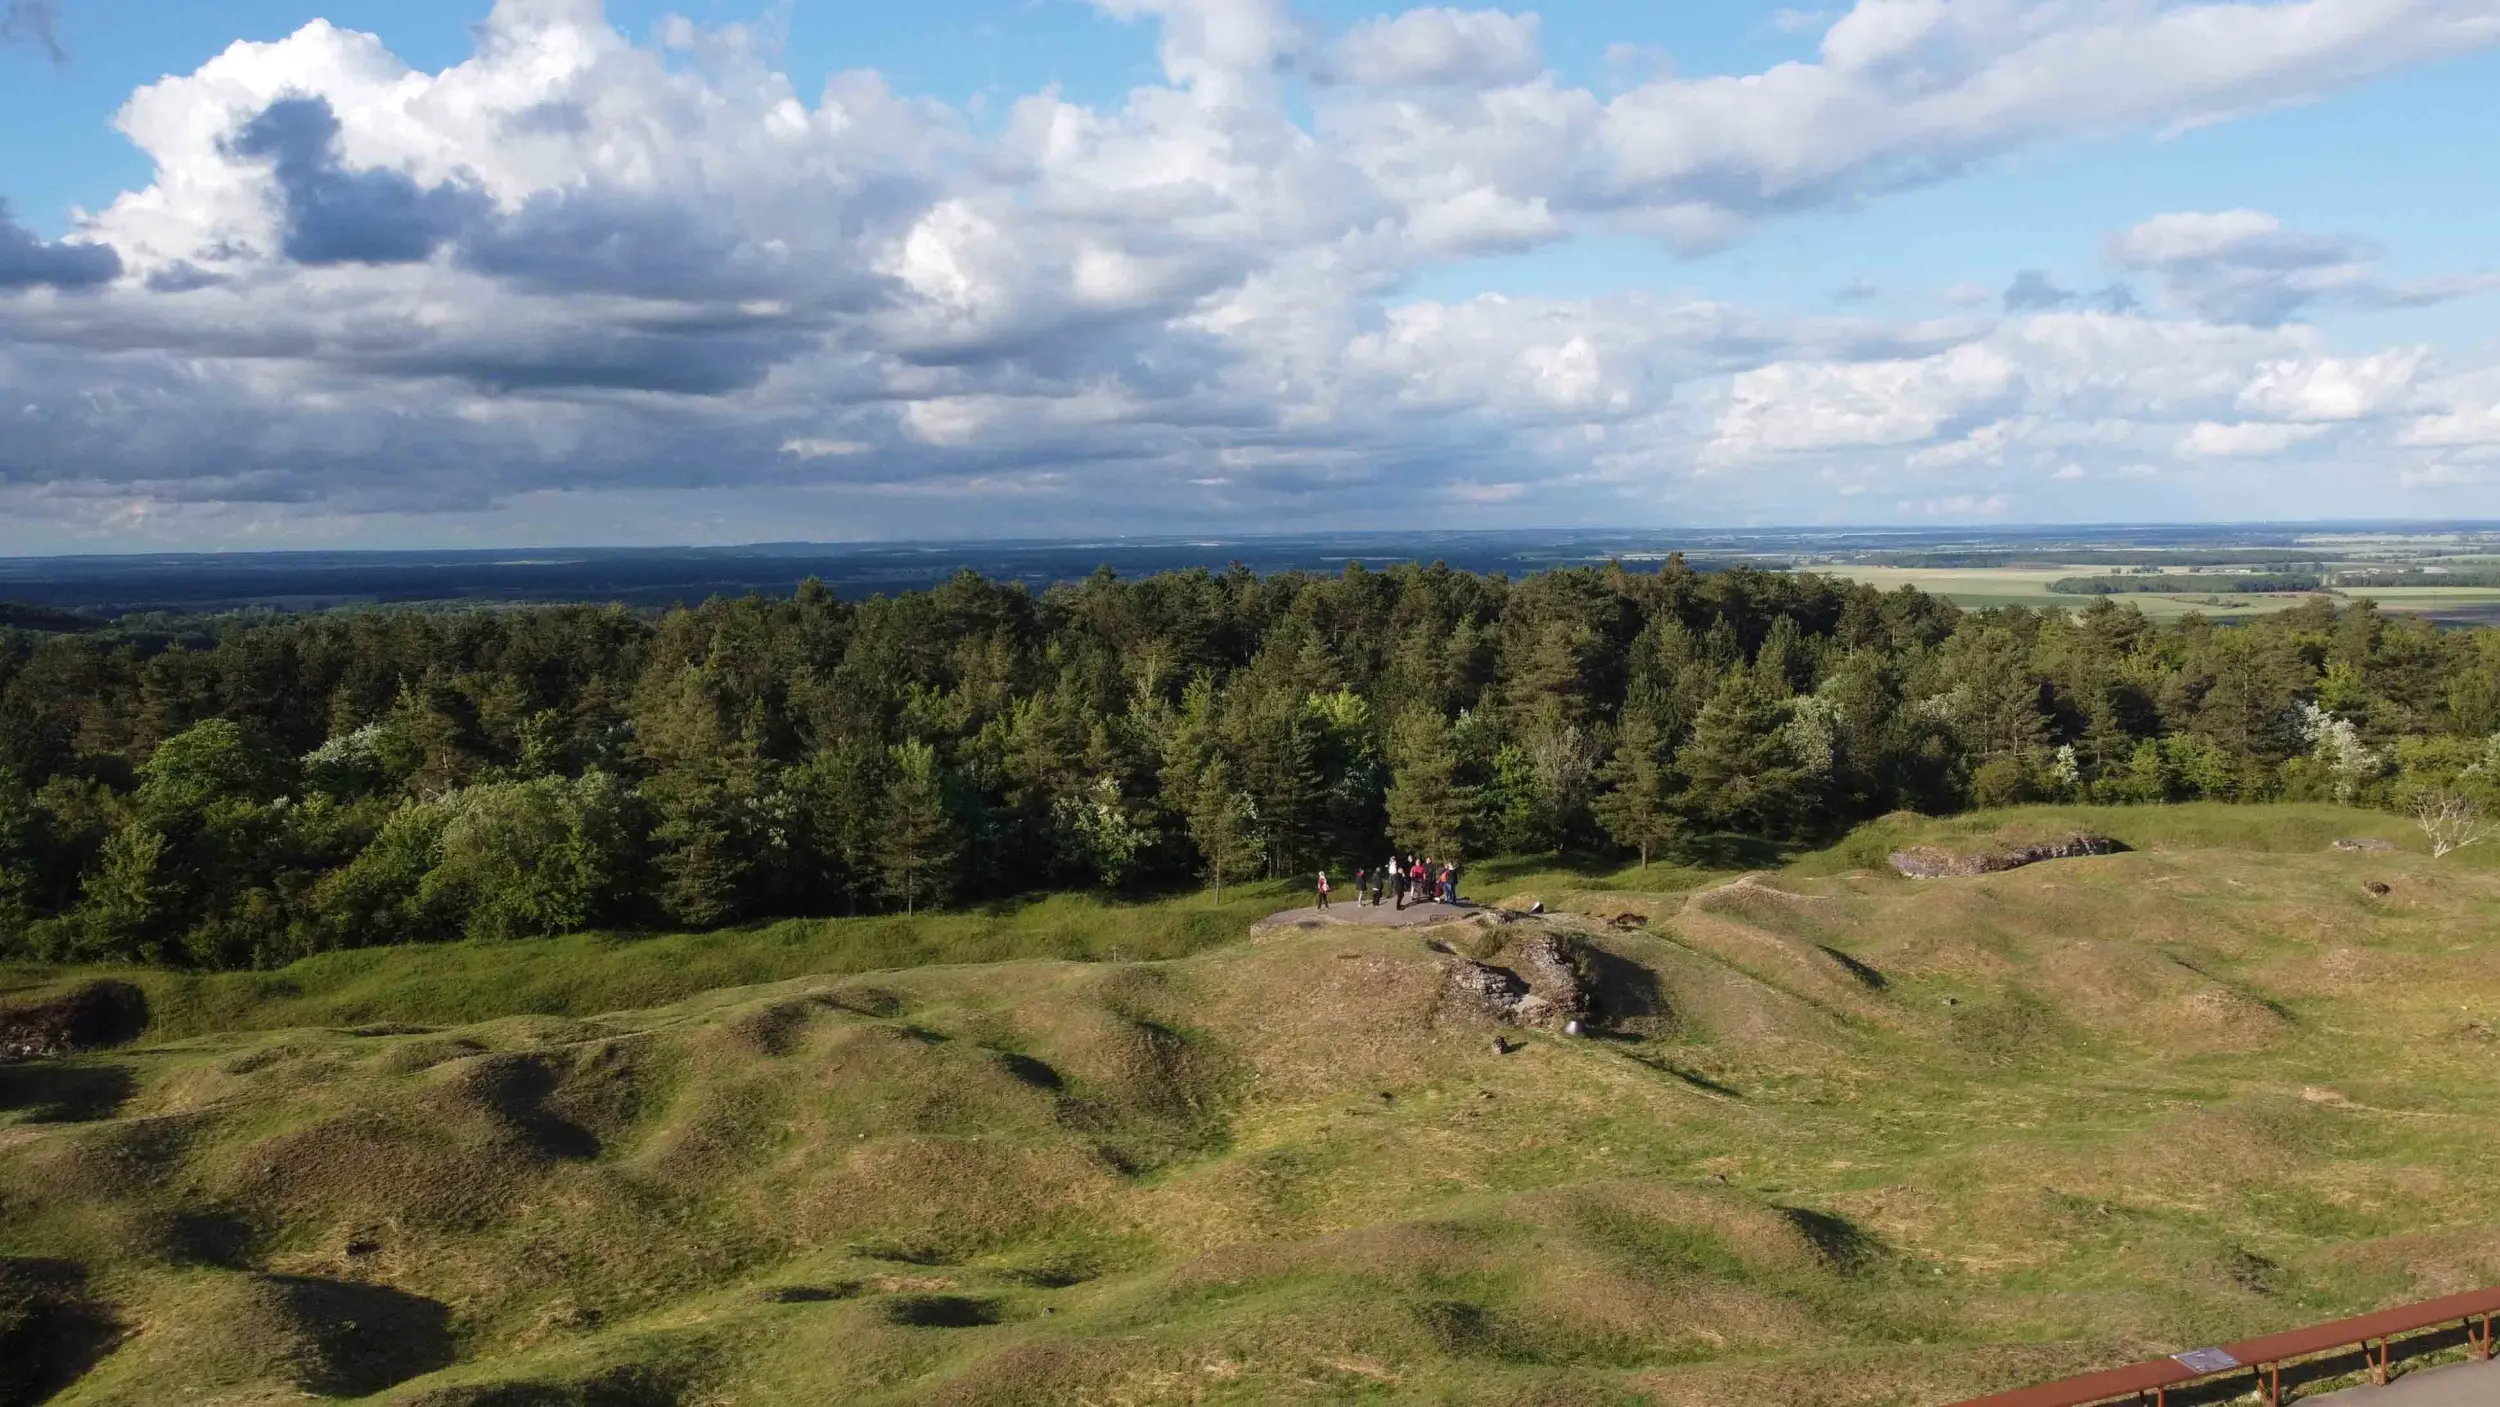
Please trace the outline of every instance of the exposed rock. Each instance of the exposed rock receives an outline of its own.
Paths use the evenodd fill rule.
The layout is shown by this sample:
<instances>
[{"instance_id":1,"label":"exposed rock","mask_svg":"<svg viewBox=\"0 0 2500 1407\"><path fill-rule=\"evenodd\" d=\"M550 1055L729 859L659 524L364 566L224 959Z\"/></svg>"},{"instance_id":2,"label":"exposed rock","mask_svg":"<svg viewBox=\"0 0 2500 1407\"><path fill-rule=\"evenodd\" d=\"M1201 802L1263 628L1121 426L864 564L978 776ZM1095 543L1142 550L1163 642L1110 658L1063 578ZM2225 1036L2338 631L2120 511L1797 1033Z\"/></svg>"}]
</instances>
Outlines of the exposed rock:
<instances>
[{"instance_id":1,"label":"exposed rock","mask_svg":"<svg viewBox=\"0 0 2500 1407\"><path fill-rule=\"evenodd\" d=\"M1450 983L1455 990L1494 1019L1513 1025L1558 1029L1585 1023L1590 1017L1589 984L1582 971L1581 956L1575 941L1567 935L1540 932L1507 941L1497 955L1510 966L1461 959L1450 967Z\"/></svg>"},{"instance_id":2,"label":"exposed rock","mask_svg":"<svg viewBox=\"0 0 2500 1407\"><path fill-rule=\"evenodd\" d=\"M2337 851L2356 852L2388 852L2394 849L2392 843L2383 839L2372 837L2338 839L2332 842L2332 848Z\"/></svg>"},{"instance_id":3,"label":"exposed rock","mask_svg":"<svg viewBox=\"0 0 2500 1407\"><path fill-rule=\"evenodd\" d=\"M1626 911L1615 915L1608 920L1609 926L1617 930L1631 930L1643 927L1648 923L1646 917L1638 913Z\"/></svg>"},{"instance_id":4,"label":"exposed rock","mask_svg":"<svg viewBox=\"0 0 2500 1407\"><path fill-rule=\"evenodd\" d=\"M144 991L128 982L102 980L89 982L58 998L0 1008L0 1062L59 1056L128 1042L144 1032L149 1015Z\"/></svg>"},{"instance_id":5,"label":"exposed rock","mask_svg":"<svg viewBox=\"0 0 2500 1407\"><path fill-rule=\"evenodd\" d=\"M1578 944L1569 938L1549 933L1535 933L1507 944L1505 952L1537 997L1544 998L1564 1021L1583 1020L1589 1016L1588 984L1583 974Z\"/></svg>"},{"instance_id":6,"label":"exposed rock","mask_svg":"<svg viewBox=\"0 0 2500 1407\"><path fill-rule=\"evenodd\" d=\"M1923 845L1892 853L1888 858L1895 871L1912 878L1926 878L1972 876L2005 871L2042 861L2110 854L2125 848L2115 841L2098 835L2078 834L2068 837L1975 853L1955 852Z\"/></svg>"},{"instance_id":7,"label":"exposed rock","mask_svg":"<svg viewBox=\"0 0 2500 1407\"><path fill-rule=\"evenodd\" d=\"M2372 880L2365 882L2364 887L2367 892L2376 897L2384 897L2392 892L2391 886L2383 881Z\"/></svg>"},{"instance_id":8,"label":"exposed rock","mask_svg":"<svg viewBox=\"0 0 2500 1407\"><path fill-rule=\"evenodd\" d=\"M1529 985L1516 974L1504 968L1462 960L1451 968L1450 981L1453 988L1480 1003L1491 1013L1507 1019L1530 993Z\"/></svg>"}]
</instances>

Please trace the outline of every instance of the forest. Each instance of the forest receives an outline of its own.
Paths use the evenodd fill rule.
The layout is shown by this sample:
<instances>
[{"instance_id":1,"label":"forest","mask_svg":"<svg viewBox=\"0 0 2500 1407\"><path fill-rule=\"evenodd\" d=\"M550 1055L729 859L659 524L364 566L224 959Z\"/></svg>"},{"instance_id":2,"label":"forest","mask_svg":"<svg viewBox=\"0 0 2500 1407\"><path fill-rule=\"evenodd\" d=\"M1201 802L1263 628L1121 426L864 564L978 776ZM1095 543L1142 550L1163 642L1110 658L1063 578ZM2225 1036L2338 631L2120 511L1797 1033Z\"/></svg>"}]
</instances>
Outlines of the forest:
<instances>
[{"instance_id":1,"label":"forest","mask_svg":"<svg viewBox=\"0 0 2500 1407\"><path fill-rule=\"evenodd\" d=\"M0 629L0 958L246 969L336 948L589 929L706 928L769 917L908 910L1077 886L1140 890L1370 864L1392 845L1443 860L1549 850L1649 860L1813 840L1875 815L2052 800L2322 799L2392 807L2420 794L2500 803L2500 632L2435 628L2324 598L2248 623L2156 622L2108 597L2077 612L1967 611L1907 587L1889 592L1813 574L1691 570L1679 557L1655 570L1567 569L1511 580L1432 566L1324 575L1193 570L1122 579L1107 572L1038 593L966 572L932 590L846 602L819 583L656 613L592 606L241 615L77 630Z\"/></svg>"}]
</instances>

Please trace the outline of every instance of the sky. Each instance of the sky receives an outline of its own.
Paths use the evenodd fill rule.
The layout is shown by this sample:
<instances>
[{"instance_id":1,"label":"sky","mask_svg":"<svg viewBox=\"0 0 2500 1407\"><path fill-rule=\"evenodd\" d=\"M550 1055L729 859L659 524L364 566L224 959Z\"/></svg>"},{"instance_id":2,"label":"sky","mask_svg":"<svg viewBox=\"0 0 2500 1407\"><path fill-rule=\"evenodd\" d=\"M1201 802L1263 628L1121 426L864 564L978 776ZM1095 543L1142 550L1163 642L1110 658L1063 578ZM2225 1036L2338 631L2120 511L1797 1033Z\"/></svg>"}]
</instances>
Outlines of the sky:
<instances>
[{"instance_id":1,"label":"sky","mask_svg":"<svg viewBox=\"0 0 2500 1407\"><path fill-rule=\"evenodd\" d=\"M1399 8L1344 0L612 0L0 0L0 553L660 543L1592 525L1682 527L2500 517L2500 0L1859 0L1818 9L1696 0L1551 0L1535 9Z\"/></svg>"}]
</instances>

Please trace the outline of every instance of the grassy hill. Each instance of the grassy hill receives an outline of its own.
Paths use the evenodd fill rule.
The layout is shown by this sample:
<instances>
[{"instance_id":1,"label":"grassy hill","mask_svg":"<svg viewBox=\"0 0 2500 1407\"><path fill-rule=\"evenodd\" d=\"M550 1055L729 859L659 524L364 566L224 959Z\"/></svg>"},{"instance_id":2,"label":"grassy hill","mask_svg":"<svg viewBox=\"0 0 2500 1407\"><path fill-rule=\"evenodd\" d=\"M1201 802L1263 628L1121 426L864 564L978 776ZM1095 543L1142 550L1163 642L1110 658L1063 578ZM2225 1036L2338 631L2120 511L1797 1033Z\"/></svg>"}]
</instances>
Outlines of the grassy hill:
<instances>
[{"instance_id":1,"label":"grassy hill","mask_svg":"<svg viewBox=\"0 0 2500 1407\"><path fill-rule=\"evenodd\" d=\"M536 1404L1182 1402L1920 1403L2499 1280L2500 870L2486 851L2432 860L2392 819L2330 809L2188 807L1881 821L1837 848L1758 875L1488 867L1477 883L1565 912L1500 928L1244 930L1282 894L1124 906L1077 898L911 923L864 919L635 942L604 938L338 955L269 975L139 975L156 1017L144 1041L112 1052L0 1069L0 1403L296 1402L306 1395L436 1407ZM1549 930L1582 936L1611 1018L1600 1039L1505 1033L1452 991L1454 958ZM1874 868L1886 848L2080 826L2118 835L2130 853L1917 884ZM13 970L0 985L35 996L82 974ZM2367 833L2396 843L2391 853L2334 853L2330 839Z\"/></svg>"}]
</instances>

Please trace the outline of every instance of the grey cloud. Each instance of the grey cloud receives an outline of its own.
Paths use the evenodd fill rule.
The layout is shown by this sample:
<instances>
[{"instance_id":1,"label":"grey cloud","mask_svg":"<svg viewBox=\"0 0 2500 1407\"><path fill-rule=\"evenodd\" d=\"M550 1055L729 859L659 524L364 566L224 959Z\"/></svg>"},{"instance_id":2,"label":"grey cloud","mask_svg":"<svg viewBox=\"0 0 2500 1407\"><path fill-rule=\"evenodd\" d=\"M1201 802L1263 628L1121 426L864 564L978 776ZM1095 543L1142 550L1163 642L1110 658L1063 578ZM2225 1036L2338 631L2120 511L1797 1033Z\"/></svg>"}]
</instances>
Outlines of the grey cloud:
<instances>
[{"instance_id":1,"label":"grey cloud","mask_svg":"<svg viewBox=\"0 0 2500 1407\"><path fill-rule=\"evenodd\" d=\"M43 50L55 65L67 64L68 56L58 37L59 6L56 0L8 0L5 11L0 13L0 45L29 43Z\"/></svg>"},{"instance_id":2,"label":"grey cloud","mask_svg":"<svg viewBox=\"0 0 2500 1407\"><path fill-rule=\"evenodd\" d=\"M2445 288L2393 288L2376 279L2371 270L2379 252L2365 240L2290 230L2263 212L2242 210L2213 213L2187 212L2159 215L2106 238L2107 254L2116 265L2160 278L2169 301L2210 320L2263 327L2276 326L2320 302L2370 306L2436 301L2470 290L2464 283Z\"/></svg>"},{"instance_id":3,"label":"grey cloud","mask_svg":"<svg viewBox=\"0 0 2500 1407\"><path fill-rule=\"evenodd\" d=\"M386 375L453 378L498 392L635 391L709 397L752 387L808 343L806 304L857 310L875 303L881 283L845 258L804 263L767 257L723 216L671 201L584 186L539 193L505 215L480 191L458 182L424 186L400 170L347 168L341 160L337 114L323 97L290 97L272 103L242 127L226 148L233 157L268 163L282 203L282 253L297 265L420 263L447 248L460 266L535 299L628 299L544 316L523 308L463 333L398 327L378 319L322 352L334 364ZM223 277L179 261L150 276L152 291L183 292L220 283Z\"/></svg>"},{"instance_id":4,"label":"grey cloud","mask_svg":"<svg viewBox=\"0 0 2500 1407\"><path fill-rule=\"evenodd\" d=\"M773 252L733 225L734 213L698 210L684 202L590 187L534 194L515 212L471 220L458 234L457 258L466 267L538 294L606 294L654 300L784 301L822 309L863 310L889 297L883 278L863 268L842 230L822 231L834 248Z\"/></svg>"},{"instance_id":5,"label":"grey cloud","mask_svg":"<svg viewBox=\"0 0 2500 1407\"><path fill-rule=\"evenodd\" d=\"M282 247L286 257L302 265L387 264L422 261L481 217L488 204L479 192L450 184L422 187L405 173L386 169L351 170L343 165L338 147L339 123L327 99L317 97L279 98L246 124L230 144L235 156L269 160L284 203Z\"/></svg>"},{"instance_id":6,"label":"grey cloud","mask_svg":"<svg viewBox=\"0 0 2500 1407\"><path fill-rule=\"evenodd\" d=\"M2003 308L2009 312L2038 311L2063 306L2075 300L2075 294L2058 286L2045 271L2037 269L2020 270L2002 296Z\"/></svg>"},{"instance_id":7,"label":"grey cloud","mask_svg":"<svg viewBox=\"0 0 2500 1407\"><path fill-rule=\"evenodd\" d=\"M680 205L590 191L545 192L530 198L514 216L472 229L460 253L465 265L538 291L554 293L609 292L641 297L694 297L718 282L717 274L739 256L741 241ZM752 296L773 286L772 270L756 269L745 282Z\"/></svg>"},{"instance_id":8,"label":"grey cloud","mask_svg":"<svg viewBox=\"0 0 2500 1407\"><path fill-rule=\"evenodd\" d=\"M550 100L535 104L514 114L504 122L504 130L510 136L524 136L558 134L579 135L590 130L590 116L579 101Z\"/></svg>"},{"instance_id":9,"label":"grey cloud","mask_svg":"<svg viewBox=\"0 0 2500 1407\"><path fill-rule=\"evenodd\" d=\"M146 286L151 292L166 293L182 293L223 284L228 281L226 277L202 268L187 260L179 260L150 273L146 280Z\"/></svg>"},{"instance_id":10,"label":"grey cloud","mask_svg":"<svg viewBox=\"0 0 2500 1407\"><path fill-rule=\"evenodd\" d=\"M122 265L119 255L109 244L46 242L10 218L7 203L0 200L0 292L42 285L70 289L91 287L106 283L121 275Z\"/></svg>"},{"instance_id":11,"label":"grey cloud","mask_svg":"<svg viewBox=\"0 0 2500 1407\"><path fill-rule=\"evenodd\" d=\"M294 97L276 100L242 127L227 148L234 157L268 162L283 204L282 252L297 264L385 264L418 262L449 246L463 266L536 294L595 294L669 300L793 298L858 310L876 302L883 282L862 270L848 247L860 231L842 227L810 232L840 247L832 259L767 254L739 224L741 211L588 184L536 192L508 215L472 185L450 181L426 188L400 170L346 168L339 152L340 123L326 98ZM587 122L577 103L541 103L524 126L559 131ZM865 183L863 205L906 209L924 193ZM201 278L176 269L164 285L176 291L201 285Z\"/></svg>"},{"instance_id":12,"label":"grey cloud","mask_svg":"<svg viewBox=\"0 0 2500 1407\"><path fill-rule=\"evenodd\" d=\"M453 346L394 349L364 362L374 372L402 376L444 376L507 393L563 391L644 391L686 396L716 396L753 387L802 344L794 334L775 330L714 331L693 335L620 327L608 327Z\"/></svg>"}]
</instances>

